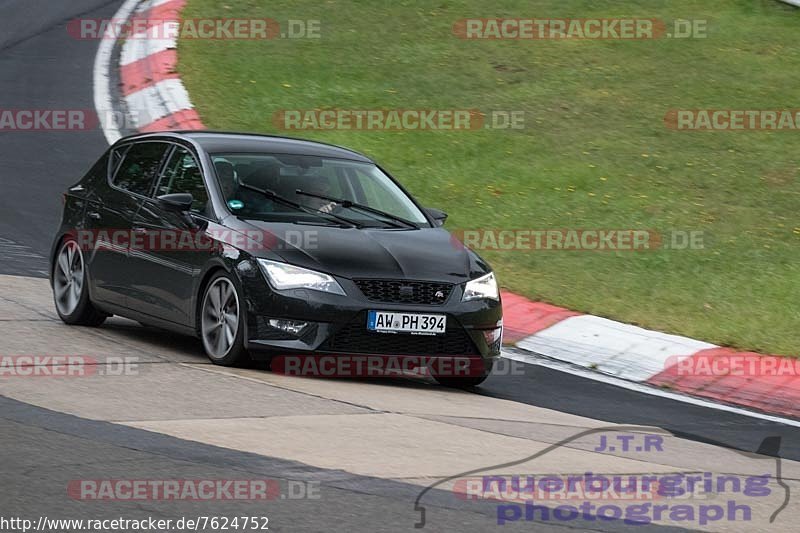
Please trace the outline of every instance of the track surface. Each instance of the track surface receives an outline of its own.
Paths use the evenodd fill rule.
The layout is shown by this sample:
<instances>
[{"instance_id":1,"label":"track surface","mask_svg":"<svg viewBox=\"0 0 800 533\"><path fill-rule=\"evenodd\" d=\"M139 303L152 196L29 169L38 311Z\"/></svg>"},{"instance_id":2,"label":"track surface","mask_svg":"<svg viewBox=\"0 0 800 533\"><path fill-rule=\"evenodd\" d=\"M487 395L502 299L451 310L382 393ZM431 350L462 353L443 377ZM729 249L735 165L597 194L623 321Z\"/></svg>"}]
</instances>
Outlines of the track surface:
<instances>
[{"instance_id":1,"label":"track surface","mask_svg":"<svg viewBox=\"0 0 800 533\"><path fill-rule=\"evenodd\" d=\"M119 1L81 0L57 1L5 0L0 10L0 109L21 110L93 110L92 71L98 41L82 41L71 38L67 33L66 22L77 17L111 18ZM0 156L3 191L0 200L0 273L43 276L46 271L46 263L41 258L47 255L53 233L59 222L62 192L81 177L107 146L101 130L88 131L38 132L0 131Z\"/></svg>"},{"instance_id":2,"label":"track surface","mask_svg":"<svg viewBox=\"0 0 800 533\"><path fill-rule=\"evenodd\" d=\"M526 442L534 449L584 428L611 423L662 427L686 439L675 439L680 458L647 462L649 467L699 471L723 456L746 472L765 464L702 442L754 452L765 437L782 436L781 457L800 462L800 434L796 428L641 394L542 367L526 366L525 375L493 377L473 393L447 392L426 382L399 380L376 383L293 379L254 369L223 372L206 364L196 342L117 320L98 330L64 327L56 320L45 281L0 276L0 354L87 354L101 359L119 355L136 357L141 369L137 376L55 380L0 377L0 471L5 482L0 490L2 516L77 518L268 514L272 530L409 530L418 517L412 503L424 486L447 475L505 460L512 449L527 456ZM6 0L0 18L0 109L92 109L91 79L97 42L71 39L65 23L75 17L109 18L120 2L80 0L65 2ZM41 278L47 270L46 257L60 214L60 195L97 158L107 144L100 129L84 132L0 132L3 193L0 197L0 273ZM146 479L255 478L296 479L323 483L322 499L262 503L78 502L68 497L64 487L69 480L100 478ZM486 529L494 524L495 506L459 502L445 489L431 492L429 514L431 531ZM536 529L625 529L624 523L591 521L536 525ZM564 457L550 465L620 466L588 452L578 457ZM796 480L800 470L788 460L784 471ZM792 503L781 518L799 515ZM378 446L384 453L370 454Z\"/></svg>"}]
</instances>

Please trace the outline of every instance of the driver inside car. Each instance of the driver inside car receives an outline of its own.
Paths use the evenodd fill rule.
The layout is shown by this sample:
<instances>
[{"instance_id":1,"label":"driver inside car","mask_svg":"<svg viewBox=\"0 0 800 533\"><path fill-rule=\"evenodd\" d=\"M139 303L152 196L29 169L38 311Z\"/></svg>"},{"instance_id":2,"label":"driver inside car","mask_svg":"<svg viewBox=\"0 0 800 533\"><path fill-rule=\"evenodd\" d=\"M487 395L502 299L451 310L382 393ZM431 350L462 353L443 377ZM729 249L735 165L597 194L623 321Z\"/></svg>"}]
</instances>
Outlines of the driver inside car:
<instances>
[{"instance_id":1,"label":"driver inside car","mask_svg":"<svg viewBox=\"0 0 800 533\"><path fill-rule=\"evenodd\" d=\"M330 183L328 178L323 176L318 176L308 181L300 188L306 192L326 196L332 196ZM320 198L310 197L304 197L304 204L323 213L332 213L339 210L340 206L335 202Z\"/></svg>"}]
</instances>

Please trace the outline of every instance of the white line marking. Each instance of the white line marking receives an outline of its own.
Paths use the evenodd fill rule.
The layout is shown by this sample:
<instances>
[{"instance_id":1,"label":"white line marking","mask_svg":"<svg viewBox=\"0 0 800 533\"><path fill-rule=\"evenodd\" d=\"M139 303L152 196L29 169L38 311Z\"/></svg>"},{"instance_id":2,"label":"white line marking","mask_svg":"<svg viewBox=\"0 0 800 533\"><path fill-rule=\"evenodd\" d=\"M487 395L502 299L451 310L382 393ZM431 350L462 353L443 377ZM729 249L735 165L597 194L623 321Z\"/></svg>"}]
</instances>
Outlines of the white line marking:
<instances>
[{"instance_id":1,"label":"white line marking","mask_svg":"<svg viewBox=\"0 0 800 533\"><path fill-rule=\"evenodd\" d=\"M177 0L151 0L151 2L149 2L148 9L153 9L156 7L169 3L176 1Z\"/></svg>"},{"instance_id":2,"label":"white line marking","mask_svg":"<svg viewBox=\"0 0 800 533\"><path fill-rule=\"evenodd\" d=\"M110 81L109 72L111 58L115 41L107 36L101 40L95 60L93 71L94 104L99 117L113 110L112 99L110 89ZM122 136L114 121L100 121L108 144L113 144ZM140 0L126 0L114 16L113 20L127 20Z\"/></svg>"},{"instance_id":3,"label":"white line marking","mask_svg":"<svg viewBox=\"0 0 800 533\"><path fill-rule=\"evenodd\" d=\"M667 391L650 386L628 381L611 376L600 374L592 371L574 367L557 361L552 361L542 357L503 350L502 356L514 360L551 369L638 392L650 395L678 401L705 408L713 409L795 427L800 427L800 421L780 417L756 412L740 408Z\"/></svg>"}]
</instances>

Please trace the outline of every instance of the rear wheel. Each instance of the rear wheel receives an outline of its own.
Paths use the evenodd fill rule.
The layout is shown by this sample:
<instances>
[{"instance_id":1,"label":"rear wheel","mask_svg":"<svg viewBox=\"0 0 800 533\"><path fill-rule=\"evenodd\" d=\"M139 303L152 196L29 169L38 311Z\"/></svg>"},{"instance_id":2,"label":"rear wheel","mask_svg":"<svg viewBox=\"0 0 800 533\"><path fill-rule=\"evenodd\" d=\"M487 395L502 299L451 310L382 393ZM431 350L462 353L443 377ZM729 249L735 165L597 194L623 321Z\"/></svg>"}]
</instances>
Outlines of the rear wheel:
<instances>
[{"instance_id":1,"label":"rear wheel","mask_svg":"<svg viewBox=\"0 0 800 533\"><path fill-rule=\"evenodd\" d=\"M474 387L484 382L490 374L494 365L494 360L483 360L483 368L478 374L463 377L445 376L439 376L435 374L433 376L440 385L447 387L464 389Z\"/></svg>"},{"instance_id":2,"label":"rear wheel","mask_svg":"<svg viewBox=\"0 0 800 533\"><path fill-rule=\"evenodd\" d=\"M53 289L55 306L58 314L62 321L70 325L97 326L103 323L108 316L95 308L89 298L87 278L87 271L82 252L76 241L68 239L62 245L55 257L55 261L53 265Z\"/></svg>"},{"instance_id":3,"label":"rear wheel","mask_svg":"<svg viewBox=\"0 0 800 533\"><path fill-rule=\"evenodd\" d=\"M200 332L205 351L210 360L215 364L226 366L232 366L243 363L249 359L243 343L244 329L244 317L239 295L233 279L226 272L219 272L209 281L202 300L200 322Z\"/></svg>"}]
</instances>

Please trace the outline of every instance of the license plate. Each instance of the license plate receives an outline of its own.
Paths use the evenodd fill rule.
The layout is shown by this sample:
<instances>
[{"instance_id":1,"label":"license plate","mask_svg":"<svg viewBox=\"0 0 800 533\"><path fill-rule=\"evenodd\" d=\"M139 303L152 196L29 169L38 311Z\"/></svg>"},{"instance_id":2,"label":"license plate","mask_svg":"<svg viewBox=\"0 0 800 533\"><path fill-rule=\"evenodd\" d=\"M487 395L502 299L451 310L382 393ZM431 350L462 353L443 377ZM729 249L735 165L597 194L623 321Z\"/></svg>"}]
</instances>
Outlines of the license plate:
<instances>
[{"instance_id":1,"label":"license plate","mask_svg":"<svg viewBox=\"0 0 800 533\"><path fill-rule=\"evenodd\" d=\"M374 311L368 312L367 330L386 333L405 333L421 335L433 335L446 333L446 315L434 314L403 313L399 312Z\"/></svg>"}]
</instances>

